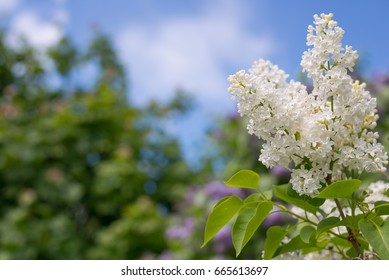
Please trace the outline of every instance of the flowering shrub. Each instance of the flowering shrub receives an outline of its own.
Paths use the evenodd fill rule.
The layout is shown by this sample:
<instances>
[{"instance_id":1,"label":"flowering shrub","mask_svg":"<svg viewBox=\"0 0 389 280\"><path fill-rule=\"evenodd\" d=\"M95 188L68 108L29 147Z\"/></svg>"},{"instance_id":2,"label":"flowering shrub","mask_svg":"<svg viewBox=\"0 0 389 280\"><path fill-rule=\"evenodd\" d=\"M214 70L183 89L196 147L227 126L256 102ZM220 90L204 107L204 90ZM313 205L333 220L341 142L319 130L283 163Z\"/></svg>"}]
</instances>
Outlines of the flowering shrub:
<instances>
[{"instance_id":1,"label":"flowering shrub","mask_svg":"<svg viewBox=\"0 0 389 280\"><path fill-rule=\"evenodd\" d=\"M352 258L373 258L389 259L389 213L388 184L380 182L370 185L366 190L361 189L362 182L356 178L364 172L385 172L388 158L383 146L378 142L379 134L372 131L377 125L377 102L359 81L354 81L350 75L358 55L350 46L343 47L341 43L344 32L332 19L333 15L314 15L315 26L308 26L307 45L312 47L302 55L301 66L313 83L312 93L300 82L293 81L287 82L287 75L275 65L265 60L256 61L248 73L242 70L228 78L230 83L229 92L239 100L238 109L240 115L248 118L248 132L264 141L259 159L268 168L282 166L290 170L291 176L289 184L274 187L274 192L258 190L259 175L249 170L243 170L234 175L226 184L233 187L254 189L258 191L242 200L236 196L228 196L219 201L210 213L205 230L204 245L227 223L237 215L232 230L232 240L238 255L267 216L275 211L283 211L299 219L295 225L284 228L276 226L268 228L263 258L268 259L291 252L309 257ZM294 206L290 209L280 204L279 200Z\"/></svg>"}]
</instances>

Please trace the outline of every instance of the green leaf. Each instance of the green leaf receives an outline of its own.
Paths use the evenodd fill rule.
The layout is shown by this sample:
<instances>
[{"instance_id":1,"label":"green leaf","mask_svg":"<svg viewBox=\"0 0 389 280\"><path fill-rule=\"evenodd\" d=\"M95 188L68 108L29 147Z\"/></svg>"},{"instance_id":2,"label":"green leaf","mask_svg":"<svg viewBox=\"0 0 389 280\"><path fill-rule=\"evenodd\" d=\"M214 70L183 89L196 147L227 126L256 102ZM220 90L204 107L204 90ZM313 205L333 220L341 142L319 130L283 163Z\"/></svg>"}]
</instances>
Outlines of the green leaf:
<instances>
[{"instance_id":1,"label":"green leaf","mask_svg":"<svg viewBox=\"0 0 389 280\"><path fill-rule=\"evenodd\" d=\"M352 243L348 240L347 241L348 235L347 233L343 233L345 234L340 234L342 235L332 237L330 241L331 241L331 243L340 247L352 247ZM339 237L342 236L343 238Z\"/></svg>"},{"instance_id":2,"label":"green leaf","mask_svg":"<svg viewBox=\"0 0 389 280\"><path fill-rule=\"evenodd\" d=\"M360 214L353 216L348 215L347 214L346 219L342 220L341 225L346 226L352 228L358 228L358 224L360 220L364 218L364 214Z\"/></svg>"},{"instance_id":3,"label":"green leaf","mask_svg":"<svg viewBox=\"0 0 389 280\"><path fill-rule=\"evenodd\" d=\"M269 190L261 192L261 195L267 199L268 200L272 200L273 195L273 191L272 190Z\"/></svg>"},{"instance_id":4,"label":"green leaf","mask_svg":"<svg viewBox=\"0 0 389 280\"><path fill-rule=\"evenodd\" d=\"M272 226L267 230L265 243L264 246L264 259L267 260L272 259L275 254L277 250L280 246L281 242L286 235L288 233L282 227L278 226Z\"/></svg>"},{"instance_id":5,"label":"green leaf","mask_svg":"<svg viewBox=\"0 0 389 280\"><path fill-rule=\"evenodd\" d=\"M243 200L244 204L249 204L258 202L263 201L265 200L263 196L259 193L255 193L250 195L245 199Z\"/></svg>"},{"instance_id":6,"label":"green leaf","mask_svg":"<svg viewBox=\"0 0 389 280\"><path fill-rule=\"evenodd\" d=\"M305 243L309 243L310 241L310 239L313 233L316 231L314 227L310 226L305 226L301 229L300 234L301 240Z\"/></svg>"},{"instance_id":7,"label":"green leaf","mask_svg":"<svg viewBox=\"0 0 389 280\"><path fill-rule=\"evenodd\" d=\"M388 217L380 227L372 221L368 219L363 219L359 221L359 227L362 234L365 238L370 244L381 259L389 260L389 219Z\"/></svg>"},{"instance_id":8,"label":"green leaf","mask_svg":"<svg viewBox=\"0 0 389 280\"><path fill-rule=\"evenodd\" d=\"M239 171L230 178L225 184L230 187L245 188L253 189L257 189L260 177L256 172L249 170L242 170L240 171Z\"/></svg>"},{"instance_id":9,"label":"green leaf","mask_svg":"<svg viewBox=\"0 0 389 280\"><path fill-rule=\"evenodd\" d=\"M318 198L352 198L352 196L355 191L362 182L359 180L355 179L351 179L349 180L344 180L335 182L323 189L319 194L314 197Z\"/></svg>"},{"instance_id":10,"label":"green leaf","mask_svg":"<svg viewBox=\"0 0 389 280\"><path fill-rule=\"evenodd\" d=\"M256 202L267 201L271 200L272 196L272 192L271 190L260 193L255 193L250 195L243 201L245 205L246 204Z\"/></svg>"},{"instance_id":11,"label":"green leaf","mask_svg":"<svg viewBox=\"0 0 389 280\"><path fill-rule=\"evenodd\" d=\"M384 223L384 221L381 216L374 216L376 217L372 217L371 220L372 221L377 225L380 226Z\"/></svg>"},{"instance_id":12,"label":"green leaf","mask_svg":"<svg viewBox=\"0 0 389 280\"><path fill-rule=\"evenodd\" d=\"M319 235L324 232L337 226L341 224L341 222L339 218L337 217L329 217L322 220L318 223L317 230L317 235Z\"/></svg>"},{"instance_id":13,"label":"green leaf","mask_svg":"<svg viewBox=\"0 0 389 280\"><path fill-rule=\"evenodd\" d=\"M241 199L236 196L229 196L224 198L215 205L208 218L206 223L204 237L204 241L202 247L206 245L220 229L224 227L240 209L242 205Z\"/></svg>"},{"instance_id":14,"label":"green leaf","mask_svg":"<svg viewBox=\"0 0 389 280\"><path fill-rule=\"evenodd\" d=\"M300 235L299 235L295 237L286 244L281 247L280 254L291 252L304 249L313 249L317 248L315 242L312 242L306 243L302 240Z\"/></svg>"},{"instance_id":15,"label":"green leaf","mask_svg":"<svg viewBox=\"0 0 389 280\"><path fill-rule=\"evenodd\" d=\"M284 184L286 185L282 185L276 186L274 188L275 196L280 199L286 202L294 205L305 210L314 214L319 210L319 208L309 203L308 200L305 200L305 197L298 197L300 196L295 197L292 191L290 190L291 188L290 184Z\"/></svg>"},{"instance_id":16,"label":"green leaf","mask_svg":"<svg viewBox=\"0 0 389 280\"><path fill-rule=\"evenodd\" d=\"M273 207L273 203L269 201L263 201L265 202L253 203L244 205L239 212L238 216L233 226L232 233L232 239L234 247L236 251L236 256L238 256L243 248L247 243L253 235L265 218L266 218Z\"/></svg>"},{"instance_id":17,"label":"green leaf","mask_svg":"<svg viewBox=\"0 0 389 280\"><path fill-rule=\"evenodd\" d=\"M322 205L325 201L325 199L321 198L314 198L307 195L303 195L299 194L294 190L290 184L288 186L287 194L292 197L305 201L314 206L318 207Z\"/></svg>"},{"instance_id":18,"label":"green leaf","mask_svg":"<svg viewBox=\"0 0 389 280\"><path fill-rule=\"evenodd\" d=\"M375 204L375 213L378 215L389 215L389 201L376 201Z\"/></svg>"}]
</instances>

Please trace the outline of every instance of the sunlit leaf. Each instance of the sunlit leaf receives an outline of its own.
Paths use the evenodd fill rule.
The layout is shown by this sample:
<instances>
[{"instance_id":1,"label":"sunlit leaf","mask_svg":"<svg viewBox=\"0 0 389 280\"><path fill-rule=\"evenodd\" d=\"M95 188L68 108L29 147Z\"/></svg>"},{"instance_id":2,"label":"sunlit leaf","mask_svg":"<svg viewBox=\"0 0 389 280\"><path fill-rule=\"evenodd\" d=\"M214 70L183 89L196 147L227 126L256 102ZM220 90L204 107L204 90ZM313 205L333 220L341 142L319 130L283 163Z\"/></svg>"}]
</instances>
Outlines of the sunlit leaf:
<instances>
[{"instance_id":1,"label":"sunlit leaf","mask_svg":"<svg viewBox=\"0 0 389 280\"><path fill-rule=\"evenodd\" d=\"M217 203L209 215L205 228L204 237L204 241L202 247L206 245L220 229L222 229L234 216L238 212L242 205L241 199L236 196L230 196L226 197Z\"/></svg>"},{"instance_id":2,"label":"sunlit leaf","mask_svg":"<svg viewBox=\"0 0 389 280\"><path fill-rule=\"evenodd\" d=\"M233 226L232 233L232 238L234 247L236 251L236 255L238 256L243 248L247 243L264 220L272 209L273 207L273 203L269 201L263 201L265 202L254 203L248 204L243 207L239 212L238 216Z\"/></svg>"},{"instance_id":3,"label":"sunlit leaf","mask_svg":"<svg viewBox=\"0 0 389 280\"><path fill-rule=\"evenodd\" d=\"M344 180L335 182L323 189L319 194L314 197L318 198L352 198L352 196L356 189L360 186L362 182L359 180L355 179L352 179L348 180Z\"/></svg>"},{"instance_id":4,"label":"sunlit leaf","mask_svg":"<svg viewBox=\"0 0 389 280\"><path fill-rule=\"evenodd\" d=\"M257 202L263 201L265 200L263 196L259 193L255 193L250 195L245 199L243 200L244 204L249 204Z\"/></svg>"},{"instance_id":5,"label":"sunlit leaf","mask_svg":"<svg viewBox=\"0 0 389 280\"><path fill-rule=\"evenodd\" d=\"M278 226L272 226L267 230L265 243L264 248L264 259L267 260L272 259L277 250L280 246L281 242L286 235L288 233L282 227Z\"/></svg>"},{"instance_id":6,"label":"sunlit leaf","mask_svg":"<svg viewBox=\"0 0 389 280\"><path fill-rule=\"evenodd\" d=\"M230 178L225 184L230 187L245 188L253 189L257 189L260 177L260 175L253 171L249 170L243 170L239 171Z\"/></svg>"},{"instance_id":7,"label":"sunlit leaf","mask_svg":"<svg viewBox=\"0 0 389 280\"><path fill-rule=\"evenodd\" d=\"M255 193L248 196L243 202L246 204L252 203L255 202L267 201L271 200L272 196L272 190L261 193Z\"/></svg>"}]
</instances>

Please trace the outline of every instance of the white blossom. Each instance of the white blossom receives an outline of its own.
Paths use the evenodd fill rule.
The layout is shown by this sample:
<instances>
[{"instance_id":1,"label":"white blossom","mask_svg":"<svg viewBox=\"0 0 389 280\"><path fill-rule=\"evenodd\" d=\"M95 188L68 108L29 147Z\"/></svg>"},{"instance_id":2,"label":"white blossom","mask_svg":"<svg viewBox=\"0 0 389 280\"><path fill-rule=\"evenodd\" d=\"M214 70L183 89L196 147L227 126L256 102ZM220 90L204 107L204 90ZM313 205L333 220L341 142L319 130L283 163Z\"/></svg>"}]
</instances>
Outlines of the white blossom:
<instances>
[{"instance_id":1,"label":"white blossom","mask_svg":"<svg viewBox=\"0 0 389 280\"><path fill-rule=\"evenodd\" d=\"M373 204L377 201L389 201L389 197L386 194L389 188L389 183L380 180L380 181L375 182L370 184L367 188L369 195L370 196L366 197L364 201L368 203Z\"/></svg>"},{"instance_id":2,"label":"white blossom","mask_svg":"<svg viewBox=\"0 0 389 280\"><path fill-rule=\"evenodd\" d=\"M287 81L288 75L270 62L261 59L255 62L248 72L242 70L227 78L230 84L229 91L233 97L238 99L238 113L248 118L247 131L265 141L259 160L269 168L279 164L291 170L291 182L294 189L300 194L314 195L329 182L348 178L350 172L384 172L388 163L388 157L383 147L378 141L379 134L370 130L375 128L378 117L376 101L359 81L354 81L347 72L352 70L358 55L350 46L343 47L341 42L344 32L332 18L333 14L314 16L316 26L308 26L307 45L312 47L302 55L301 67L313 81L313 91L309 93L304 85L295 81Z\"/></svg>"}]
</instances>

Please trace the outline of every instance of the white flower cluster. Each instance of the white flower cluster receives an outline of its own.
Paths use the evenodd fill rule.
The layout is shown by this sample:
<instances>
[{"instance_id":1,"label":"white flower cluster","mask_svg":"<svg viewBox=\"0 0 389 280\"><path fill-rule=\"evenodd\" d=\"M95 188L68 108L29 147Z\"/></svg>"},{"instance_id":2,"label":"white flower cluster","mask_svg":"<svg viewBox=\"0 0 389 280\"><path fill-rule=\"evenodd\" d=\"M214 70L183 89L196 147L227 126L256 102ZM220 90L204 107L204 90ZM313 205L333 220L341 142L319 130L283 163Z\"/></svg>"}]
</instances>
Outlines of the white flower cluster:
<instances>
[{"instance_id":1,"label":"white flower cluster","mask_svg":"<svg viewBox=\"0 0 389 280\"><path fill-rule=\"evenodd\" d=\"M389 189L389 183L380 180L380 181L375 182L370 184L367 189L369 195L366 197L364 201L370 204L374 205L375 202L380 201L389 201L389 197L388 197L387 193Z\"/></svg>"},{"instance_id":2,"label":"white flower cluster","mask_svg":"<svg viewBox=\"0 0 389 280\"><path fill-rule=\"evenodd\" d=\"M388 157L382 145L377 141L378 133L370 131L375 127L378 116L376 112L376 99L371 97L364 84L352 80L348 73L353 67L358 55L350 46L343 48L341 42L344 32L332 18L332 14L315 16L315 27L308 26L307 45L313 47L303 54L301 64L304 70L313 81L313 91L309 93L304 85L295 81L286 82L288 75L270 62L262 60L256 61L248 72L242 70L227 78L230 84L229 92L239 100L238 113L249 118L248 131L265 141L259 160L269 168L279 164L292 170L291 181L294 189L300 194L315 195L322 186L329 182L347 178L347 173L353 171L382 172L388 163Z\"/></svg>"}]
</instances>

